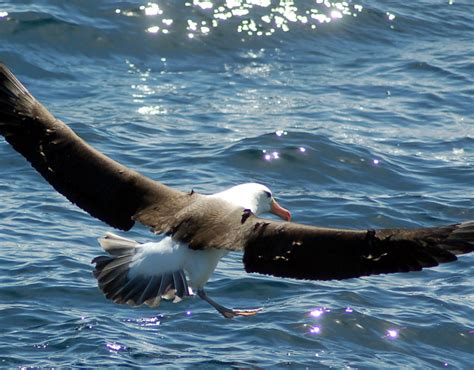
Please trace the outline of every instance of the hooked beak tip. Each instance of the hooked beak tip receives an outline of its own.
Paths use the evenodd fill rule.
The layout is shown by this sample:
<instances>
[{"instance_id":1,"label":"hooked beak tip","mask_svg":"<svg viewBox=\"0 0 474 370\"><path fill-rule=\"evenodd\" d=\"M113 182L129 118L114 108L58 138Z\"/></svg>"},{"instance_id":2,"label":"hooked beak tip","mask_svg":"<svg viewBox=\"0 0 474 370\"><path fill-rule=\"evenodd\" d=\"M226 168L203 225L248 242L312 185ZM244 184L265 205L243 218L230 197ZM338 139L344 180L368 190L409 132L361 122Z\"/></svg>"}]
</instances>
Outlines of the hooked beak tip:
<instances>
[{"instance_id":1,"label":"hooked beak tip","mask_svg":"<svg viewBox=\"0 0 474 370\"><path fill-rule=\"evenodd\" d=\"M274 200L273 200L271 204L271 213L272 213L289 222L290 220L291 222L291 212L286 209L282 207Z\"/></svg>"}]
</instances>

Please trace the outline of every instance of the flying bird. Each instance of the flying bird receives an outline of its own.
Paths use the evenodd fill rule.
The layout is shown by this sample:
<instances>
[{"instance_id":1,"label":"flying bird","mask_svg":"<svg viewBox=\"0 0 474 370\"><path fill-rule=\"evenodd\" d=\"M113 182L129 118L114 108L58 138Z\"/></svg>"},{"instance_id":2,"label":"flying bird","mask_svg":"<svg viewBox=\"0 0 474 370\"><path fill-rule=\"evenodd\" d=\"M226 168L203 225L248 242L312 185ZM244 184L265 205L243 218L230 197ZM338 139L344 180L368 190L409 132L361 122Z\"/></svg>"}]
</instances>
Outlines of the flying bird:
<instances>
[{"instance_id":1,"label":"flying bird","mask_svg":"<svg viewBox=\"0 0 474 370\"><path fill-rule=\"evenodd\" d=\"M262 184L245 183L212 195L179 191L142 175L118 163L90 146L32 96L4 64L0 64L0 133L57 191L91 215L117 229L128 231L138 222L150 227L155 234L165 234L161 241L141 244L109 232L98 241L107 254L93 259L94 272L99 287L108 299L120 304L157 306L163 298L176 302L191 294L193 290L226 318L255 315L260 309L243 310L224 307L213 300L206 294L204 287L221 258L231 251L242 252L244 269L250 273L257 273L289 278L315 280L346 279L377 274L415 271L457 260L456 255L472 252L474 248L474 220L441 227L406 229L353 230L317 227L290 222L291 213L278 204L272 191ZM259 215L272 212L283 220L266 219Z\"/></svg>"}]
</instances>

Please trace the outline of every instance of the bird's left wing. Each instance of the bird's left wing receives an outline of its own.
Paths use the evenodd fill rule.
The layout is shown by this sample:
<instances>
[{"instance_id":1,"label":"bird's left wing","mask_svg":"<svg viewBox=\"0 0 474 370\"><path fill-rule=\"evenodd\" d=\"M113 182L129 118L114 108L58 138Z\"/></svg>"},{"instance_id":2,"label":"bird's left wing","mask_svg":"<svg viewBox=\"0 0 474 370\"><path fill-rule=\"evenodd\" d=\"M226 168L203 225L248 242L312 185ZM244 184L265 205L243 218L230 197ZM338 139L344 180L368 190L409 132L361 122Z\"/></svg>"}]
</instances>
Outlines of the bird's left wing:
<instances>
[{"instance_id":1,"label":"bird's left wing","mask_svg":"<svg viewBox=\"0 0 474 370\"><path fill-rule=\"evenodd\" d=\"M456 260L456 255L472 252L474 248L474 221L442 227L410 229L352 230L322 228L292 223L267 220L253 216L247 219L245 236L241 243L244 252L243 260L246 271L299 279L323 280L351 278L376 274L415 271Z\"/></svg>"}]
</instances>

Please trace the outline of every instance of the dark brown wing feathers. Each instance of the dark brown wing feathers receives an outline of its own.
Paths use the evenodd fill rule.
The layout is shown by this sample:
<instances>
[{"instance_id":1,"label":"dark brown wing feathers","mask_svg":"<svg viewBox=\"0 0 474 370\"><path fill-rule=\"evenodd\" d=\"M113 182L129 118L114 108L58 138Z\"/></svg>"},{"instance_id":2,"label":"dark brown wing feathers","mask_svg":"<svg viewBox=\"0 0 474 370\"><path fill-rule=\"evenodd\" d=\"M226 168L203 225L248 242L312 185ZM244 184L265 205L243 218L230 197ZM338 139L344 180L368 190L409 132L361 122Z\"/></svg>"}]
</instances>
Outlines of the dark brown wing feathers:
<instances>
[{"instance_id":1,"label":"dark brown wing feathers","mask_svg":"<svg viewBox=\"0 0 474 370\"><path fill-rule=\"evenodd\" d=\"M359 231L320 228L290 223L271 221L255 218L245 245L243 260L247 272L256 272L275 276L317 280L344 279L375 274L415 271L456 260L456 255L474 251L474 221L445 227L406 230L402 229L391 229Z\"/></svg>"},{"instance_id":2,"label":"dark brown wing feathers","mask_svg":"<svg viewBox=\"0 0 474 370\"><path fill-rule=\"evenodd\" d=\"M56 119L37 101L29 93L5 66L0 63L0 132L13 147L24 156L41 175L59 192L92 215L114 227L124 230L130 229L134 223L133 216L142 209L152 204L157 208L169 209L180 207L185 200L185 194L155 182L121 165L102 154L87 144L62 122Z\"/></svg>"}]
</instances>

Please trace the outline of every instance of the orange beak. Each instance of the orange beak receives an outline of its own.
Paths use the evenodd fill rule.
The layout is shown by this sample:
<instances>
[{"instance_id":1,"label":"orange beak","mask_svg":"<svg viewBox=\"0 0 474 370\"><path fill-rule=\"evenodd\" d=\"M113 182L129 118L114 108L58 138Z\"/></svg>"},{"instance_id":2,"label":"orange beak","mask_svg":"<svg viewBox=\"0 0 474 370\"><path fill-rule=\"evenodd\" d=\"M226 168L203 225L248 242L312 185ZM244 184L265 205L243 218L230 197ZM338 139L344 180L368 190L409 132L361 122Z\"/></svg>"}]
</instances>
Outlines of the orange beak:
<instances>
[{"instance_id":1,"label":"orange beak","mask_svg":"<svg viewBox=\"0 0 474 370\"><path fill-rule=\"evenodd\" d=\"M274 214L287 221L290 221L291 219L291 213L286 209L282 207L273 199L272 199L270 212Z\"/></svg>"}]
</instances>

